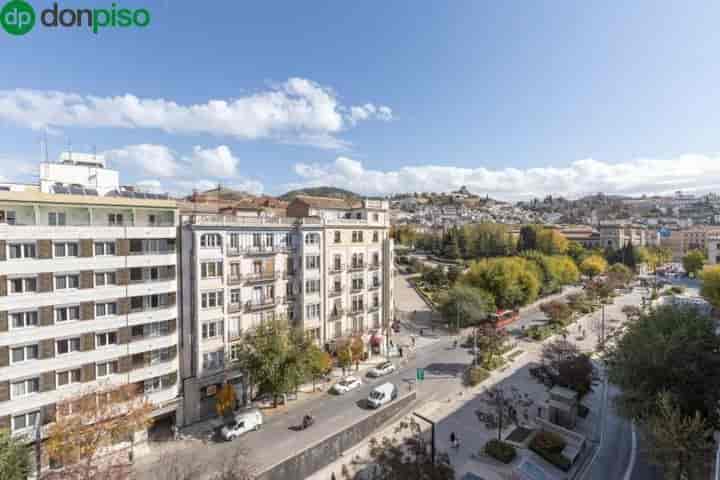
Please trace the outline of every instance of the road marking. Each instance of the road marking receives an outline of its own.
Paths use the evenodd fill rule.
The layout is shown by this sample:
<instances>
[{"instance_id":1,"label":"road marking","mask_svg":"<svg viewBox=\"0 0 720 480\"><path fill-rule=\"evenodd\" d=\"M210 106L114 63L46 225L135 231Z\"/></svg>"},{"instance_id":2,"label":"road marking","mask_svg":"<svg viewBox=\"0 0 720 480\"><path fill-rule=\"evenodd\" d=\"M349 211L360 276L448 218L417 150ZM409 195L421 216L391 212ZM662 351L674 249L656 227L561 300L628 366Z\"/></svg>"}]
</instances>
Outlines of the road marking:
<instances>
[{"instance_id":1,"label":"road marking","mask_svg":"<svg viewBox=\"0 0 720 480\"><path fill-rule=\"evenodd\" d=\"M631 431L632 441L630 461L627 469L624 476L624 480L630 480L634 467L636 459L636 448L637 444L636 435L636 431L634 421L631 424Z\"/></svg>"}]
</instances>

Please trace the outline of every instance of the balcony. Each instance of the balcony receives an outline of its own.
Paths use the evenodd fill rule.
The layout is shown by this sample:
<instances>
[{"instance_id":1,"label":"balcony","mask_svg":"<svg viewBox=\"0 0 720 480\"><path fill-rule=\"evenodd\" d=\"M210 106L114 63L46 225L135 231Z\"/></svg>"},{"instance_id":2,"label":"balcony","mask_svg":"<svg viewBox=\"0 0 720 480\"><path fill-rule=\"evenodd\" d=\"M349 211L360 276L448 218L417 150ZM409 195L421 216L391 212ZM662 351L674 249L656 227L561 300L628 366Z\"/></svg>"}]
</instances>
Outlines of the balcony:
<instances>
[{"instance_id":1,"label":"balcony","mask_svg":"<svg viewBox=\"0 0 720 480\"><path fill-rule=\"evenodd\" d=\"M369 306L367 310L369 314L370 313L375 312L379 310L380 306L379 303L378 305L373 305Z\"/></svg>"},{"instance_id":2,"label":"balcony","mask_svg":"<svg viewBox=\"0 0 720 480\"><path fill-rule=\"evenodd\" d=\"M356 293L361 291L364 290L364 284L359 284L361 285L352 285L350 291L352 293Z\"/></svg>"},{"instance_id":3,"label":"balcony","mask_svg":"<svg viewBox=\"0 0 720 480\"><path fill-rule=\"evenodd\" d=\"M271 308L275 306L284 302L284 299L280 297L268 297L254 300L250 300L245 303L245 312L251 312L267 308Z\"/></svg>"},{"instance_id":4,"label":"balcony","mask_svg":"<svg viewBox=\"0 0 720 480\"><path fill-rule=\"evenodd\" d=\"M345 313L344 309L341 307L333 307L330 313L329 314L329 318L332 320L337 320L341 318Z\"/></svg>"},{"instance_id":5,"label":"balcony","mask_svg":"<svg viewBox=\"0 0 720 480\"><path fill-rule=\"evenodd\" d=\"M379 283L374 283L368 286L368 290L376 290L380 288L381 286L381 284Z\"/></svg>"},{"instance_id":6,"label":"balcony","mask_svg":"<svg viewBox=\"0 0 720 480\"><path fill-rule=\"evenodd\" d=\"M368 266L368 269L372 271L375 270L379 270L380 268L380 264L378 263L373 263Z\"/></svg>"},{"instance_id":7,"label":"balcony","mask_svg":"<svg viewBox=\"0 0 720 480\"><path fill-rule=\"evenodd\" d=\"M349 312L347 313L350 315L356 315L360 314L365 313L365 308L364 306L361 306L354 308Z\"/></svg>"},{"instance_id":8,"label":"balcony","mask_svg":"<svg viewBox=\"0 0 720 480\"><path fill-rule=\"evenodd\" d=\"M230 286L238 285L242 283L242 278L238 276L239 277L235 277L232 276L228 277L227 284Z\"/></svg>"},{"instance_id":9,"label":"balcony","mask_svg":"<svg viewBox=\"0 0 720 480\"><path fill-rule=\"evenodd\" d=\"M229 314L236 313L241 311L242 307L240 303L229 303L228 306L228 312Z\"/></svg>"},{"instance_id":10,"label":"balcony","mask_svg":"<svg viewBox=\"0 0 720 480\"><path fill-rule=\"evenodd\" d=\"M345 265L343 264L334 264L330 266L329 271L330 274L337 274L342 273L345 269Z\"/></svg>"},{"instance_id":11,"label":"balcony","mask_svg":"<svg viewBox=\"0 0 720 480\"><path fill-rule=\"evenodd\" d=\"M357 271L361 271L365 270L366 265L363 263L359 263L357 264L353 264L347 269L351 272Z\"/></svg>"},{"instance_id":12,"label":"balcony","mask_svg":"<svg viewBox=\"0 0 720 480\"><path fill-rule=\"evenodd\" d=\"M244 276L245 282L248 283L253 283L270 282L274 281L279 278L278 272L262 272L258 273L255 273Z\"/></svg>"},{"instance_id":13,"label":"balcony","mask_svg":"<svg viewBox=\"0 0 720 480\"><path fill-rule=\"evenodd\" d=\"M270 245L268 246L257 246L247 247L241 250L241 252L249 256L258 255L268 255L280 253L285 253L291 251L293 247L286 245Z\"/></svg>"},{"instance_id":14,"label":"balcony","mask_svg":"<svg viewBox=\"0 0 720 480\"><path fill-rule=\"evenodd\" d=\"M236 257L241 255L242 253L240 249L231 247L226 248L226 256L231 257Z\"/></svg>"},{"instance_id":15,"label":"balcony","mask_svg":"<svg viewBox=\"0 0 720 480\"><path fill-rule=\"evenodd\" d=\"M342 286L338 288L334 288L329 291L328 295L331 297L339 296L340 295L344 292L344 288Z\"/></svg>"}]
</instances>

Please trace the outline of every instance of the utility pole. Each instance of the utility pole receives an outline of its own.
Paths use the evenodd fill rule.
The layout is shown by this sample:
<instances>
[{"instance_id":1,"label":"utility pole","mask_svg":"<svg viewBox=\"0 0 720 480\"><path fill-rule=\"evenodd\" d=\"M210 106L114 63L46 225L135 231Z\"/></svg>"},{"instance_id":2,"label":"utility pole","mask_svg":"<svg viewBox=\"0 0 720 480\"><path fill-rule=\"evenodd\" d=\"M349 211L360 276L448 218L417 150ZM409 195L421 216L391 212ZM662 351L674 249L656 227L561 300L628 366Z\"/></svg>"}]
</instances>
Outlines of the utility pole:
<instances>
[{"instance_id":1,"label":"utility pole","mask_svg":"<svg viewBox=\"0 0 720 480\"><path fill-rule=\"evenodd\" d=\"M602 303L601 312L602 312L601 321L601 336L600 343L601 351L604 351L605 345L605 303Z\"/></svg>"}]
</instances>

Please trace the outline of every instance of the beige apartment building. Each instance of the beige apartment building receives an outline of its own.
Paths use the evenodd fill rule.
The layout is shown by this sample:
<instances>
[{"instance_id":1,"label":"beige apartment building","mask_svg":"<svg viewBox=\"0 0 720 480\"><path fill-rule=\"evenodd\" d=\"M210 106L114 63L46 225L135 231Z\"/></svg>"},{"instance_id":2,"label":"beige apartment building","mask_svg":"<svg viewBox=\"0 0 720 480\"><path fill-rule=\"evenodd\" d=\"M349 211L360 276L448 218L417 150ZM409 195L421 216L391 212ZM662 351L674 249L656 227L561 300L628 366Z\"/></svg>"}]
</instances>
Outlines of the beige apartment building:
<instances>
[{"instance_id":1,"label":"beige apartment building","mask_svg":"<svg viewBox=\"0 0 720 480\"><path fill-rule=\"evenodd\" d=\"M275 318L284 318L294 327L301 329L319 345L331 348L333 342L345 337L360 336L369 344L385 335L393 314L393 244L389 236L389 214L387 201L365 200L351 203L343 200L301 196L290 204L287 217L231 215L182 215L181 236L181 312L184 349L181 362L184 397L184 421L188 423L214 416L215 394L225 382L234 385L238 400L247 401L243 375L236 362L243 335L261 322Z\"/></svg>"},{"instance_id":2,"label":"beige apartment building","mask_svg":"<svg viewBox=\"0 0 720 480\"><path fill-rule=\"evenodd\" d=\"M691 250L698 249L709 253L710 247L710 238L713 238L720 234L720 229L716 226L696 226L684 229L671 230L669 236L662 238L661 245L668 248L672 251L673 261L680 262L685 255ZM709 255L708 258L714 258Z\"/></svg>"},{"instance_id":3,"label":"beige apartment building","mask_svg":"<svg viewBox=\"0 0 720 480\"><path fill-rule=\"evenodd\" d=\"M135 384L155 407L154 417L175 416L178 393L178 362L176 253L177 213L174 201L119 189L109 190L106 185L63 184L61 180L72 174L105 171L104 163L82 165L66 160L64 164L51 164L55 181L39 186L4 186L0 192L0 427L33 441L46 435L48 425L55 421L57 404L99 387Z\"/></svg>"}]
</instances>

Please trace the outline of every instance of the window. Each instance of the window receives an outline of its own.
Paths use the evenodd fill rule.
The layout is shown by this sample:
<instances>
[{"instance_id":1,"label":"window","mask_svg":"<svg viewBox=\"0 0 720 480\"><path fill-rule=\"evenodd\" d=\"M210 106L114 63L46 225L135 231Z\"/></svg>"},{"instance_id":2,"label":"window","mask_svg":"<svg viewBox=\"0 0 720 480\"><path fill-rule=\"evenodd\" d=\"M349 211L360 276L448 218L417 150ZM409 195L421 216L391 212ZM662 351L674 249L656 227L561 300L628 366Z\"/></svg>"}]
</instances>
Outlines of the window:
<instances>
[{"instance_id":1,"label":"window","mask_svg":"<svg viewBox=\"0 0 720 480\"><path fill-rule=\"evenodd\" d=\"M380 285L380 281L378 273L374 273L373 275L372 282L373 287L377 287Z\"/></svg>"},{"instance_id":2,"label":"window","mask_svg":"<svg viewBox=\"0 0 720 480\"><path fill-rule=\"evenodd\" d=\"M363 231L353 231L352 234L352 242L358 243L359 242L363 242Z\"/></svg>"},{"instance_id":3,"label":"window","mask_svg":"<svg viewBox=\"0 0 720 480\"><path fill-rule=\"evenodd\" d=\"M310 305L306 305L306 319L315 319L319 318L320 314L320 304L308 304Z\"/></svg>"},{"instance_id":4,"label":"window","mask_svg":"<svg viewBox=\"0 0 720 480\"><path fill-rule=\"evenodd\" d=\"M333 260L333 269L336 271L340 271L342 268L342 259L341 255L334 255Z\"/></svg>"},{"instance_id":5,"label":"window","mask_svg":"<svg viewBox=\"0 0 720 480\"><path fill-rule=\"evenodd\" d=\"M352 279L352 289L355 290L360 290L364 288L364 278L360 277L356 277Z\"/></svg>"},{"instance_id":6,"label":"window","mask_svg":"<svg viewBox=\"0 0 720 480\"><path fill-rule=\"evenodd\" d=\"M363 296L361 295L359 296L352 297L352 312L356 312L364 310L363 300Z\"/></svg>"},{"instance_id":7,"label":"window","mask_svg":"<svg viewBox=\"0 0 720 480\"><path fill-rule=\"evenodd\" d=\"M262 247L261 246L261 234L259 233L253 233L252 236L252 246L256 248Z\"/></svg>"},{"instance_id":8,"label":"window","mask_svg":"<svg viewBox=\"0 0 720 480\"><path fill-rule=\"evenodd\" d=\"M38 311L30 311L28 312L19 312L10 314L11 319L13 328L23 328L37 326L38 324Z\"/></svg>"},{"instance_id":9,"label":"window","mask_svg":"<svg viewBox=\"0 0 720 480\"><path fill-rule=\"evenodd\" d=\"M224 359L223 351L221 350L219 351L203 353L203 369L207 370L211 370L218 369L223 367Z\"/></svg>"},{"instance_id":10,"label":"window","mask_svg":"<svg viewBox=\"0 0 720 480\"><path fill-rule=\"evenodd\" d=\"M221 238L219 234L202 234L200 241L200 246L204 248L217 248L221 247Z\"/></svg>"},{"instance_id":11,"label":"window","mask_svg":"<svg viewBox=\"0 0 720 480\"><path fill-rule=\"evenodd\" d=\"M118 361L110 361L108 362L99 363L96 365L97 377L99 378L109 376L118 373Z\"/></svg>"},{"instance_id":12,"label":"window","mask_svg":"<svg viewBox=\"0 0 720 480\"><path fill-rule=\"evenodd\" d=\"M380 326L380 318L379 313L374 313L373 316L373 328L379 328Z\"/></svg>"},{"instance_id":13,"label":"window","mask_svg":"<svg viewBox=\"0 0 720 480\"><path fill-rule=\"evenodd\" d=\"M334 243L341 243L341 231L335 231L334 234Z\"/></svg>"},{"instance_id":14,"label":"window","mask_svg":"<svg viewBox=\"0 0 720 480\"><path fill-rule=\"evenodd\" d=\"M380 215L378 213L374 213L373 215L373 219L376 223L377 222L380 220Z\"/></svg>"},{"instance_id":15,"label":"window","mask_svg":"<svg viewBox=\"0 0 720 480\"><path fill-rule=\"evenodd\" d=\"M229 238L230 248L234 250L238 250L239 248L239 234L237 233L230 233Z\"/></svg>"},{"instance_id":16,"label":"window","mask_svg":"<svg viewBox=\"0 0 720 480\"><path fill-rule=\"evenodd\" d=\"M75 337L73 338L64 339L56 341L56 350L58 355L66 354L74 352L80 351L80 337Z\"/></svg>"},{"instance_id":17,"label":"window","mask_svg":"<svg viewBox=\"0 0 720 480\"><path fill-rule=\"evenodd\" d=\"M202 324L202 339L209 339L218 337L222 337L224 334L224 320L213 320L215 321L206 322Z\"/></svg>"},{"instance_id":18,"label":"window","mask_svg":"<svg viewBox=\"0 0 720 480\"><path fill-rule=\"evenodd\" d=\"M230 278L233 279L240 279L241 277L241 264L239 263L234 263L230 264Z\"/></svg>"},{"instance_id":19,"label":"window","mask_svg":"<svg viewBox=\"0 0 720 480\"><path fill-rule=\"evenodd\" d=\"M145 380L143 387L144 393L151 393L155 391L159 391L161 388L161 377L156 377L151 379Z\"/></svg>"},{"instance_id":20,"label":"window","mask_svg":"<svg viewBox=\"0 0 720 480\"><path fill-rule=\"evenodd\" d=\"M354 268L363 268L364 264L364 256L362 253L358 254L357 253L352 255L351 261L353 269Z\"/></svg>"},{"instance_id":21,"label":"window","mask_svg":"<svg viewBox=\"0 0 720 480\"><path fill-rule=\"evenodd\" d=\"M230 359L233 361L237 361L240 359L242 352L242 344L240 343L235 343L237 344L232 344L230 347Z\"/></svg>"},{"instance_id":22,"label":"window","mask_svg":"<svg viewBox=\"0 0 720 480\"><path fill-rule=\"evenodd\" d=\"M175 347L162 348L164 349L153 350L150 354L150 365L156 365L160 363L168 362L174 358L175 352Z\"/></svg>"},{"instance_id":23,"label":"window","mask_svg":"<svg viewBox=\"0 0 720 480\"><path fill-rule=\"evenodd\" d=\"M223 307L223 291L212 291L203 293L202 292L201 299L201 304L203 309L210 308L214 308Z\"/></svg>"},{"instance_id":24,"label":"window","mask_svg":"<svg viewBox=\"0 0 720 480\"><path fill-rule=\"evenodd\" d=\"M66 274L62 275L55 275L55 290L70 289L77 289L79 286L79 274Z\"/></svg>"},{"instance_id":25,"label":"window","mask_svg":"<svg viewBox=\"0 0 720 480\"><path fill-rule=\"evenodd\" d=\"M15 243L9 245L9 259L36 258L36 245L33 243Z\"/></svg>"},{"instance_id":26,"label":"window","mask_svg":"<svg viewBox=\"0 0 720 480\"><path fill-rule=\"evenodd\" d=\"M271 233L266 233L265 236L265 246L272 248L274 245L274 235Z\"/></svg>"},{"instance_id":27,"label":"window","mask_svg":"<svg viewBox=\"0 0 720 480\"><path fill-rule=\"evenodd\" d=\"M374 252L373 255L373 265L375 266L379 266L380 262L380 257L378 252Z\"/></svg>"},{"instance_id":28,"label":"window","mask_svg":"<svg viewBox=\"0 0 720 480\"><path fill-rule=\"evenodd\" d=\"M111 256L116 254L116 247L115 242L95 242L95 256Z\"/></svg>"},{"instance_id":29,"label":"window","mask_svg":"<svg viewBox=\"0 0 720 480\"><path fill-rule=\"evenodd\" d=\"M223 273L222 262L205 262L201 264L201 277L204 279L210 278L221 277Z\"/></svg>"},{"instance_id":30,"label":"window","mask_svg":"<svg viewBox=\"0 0 720 480\"><path fill-rule=\"evenodd\" d=\"M375 231L373 233L372 241L375 243L379 242L379 232Z\"/></svg>"},{"instance_id":31,"label":"window","mask_svg":"<svg viewBox=\"0 0 720 480\"><path fill-rule=\"evenodd\" d=\"M66 225L66 214L63 212L48 212L48 225L55 226L62 226Z\"/></svg>"},{"instance_id":32,"label":"window","mask_svg":"<svg viewBox=\"0 0 720 480\"><path fill-rule=\"evenodd\" d=\"M99 347L117 344L117 332L111 331L113 332L106 332L100 333L96 335L96 346Z\"/></svg>"},{"instance_id":33,"label":"window","mask_svg":"<svg viewBox=\"0 0 720 480\"><path fill-rule=\"evenodd\" d=\"M305 283L305 293L310 294L314 293L318 293L320 290L320 282L319 278L314 280L307 280Z\"/></svg>"},{"instance_id":34,"label":"window","mask_svg":"<svg viewBox=\"0 0 720 480\"><path fill-rule=\"evenodd\" d=\"M306 269L310 270L311 269L318 269L320 266L320 256L306 256Z\"/></svg>"},{"instance_id":35,"label":"window","mask_svg":"<svg viewBox=\"0 0 720 480\"><path fill-rule=\"evenodd\" d=\"M170 321L155 322L142 325L137 325L132 327L132 337L143 337L147 338L165 336L169 334L171 325L175 320L168 320Z\"/></svg>"},{"instance_id":36,"label":"window","mask_svg":"<svg viewBox=\"0 0 720 480\"><path fill-rule=\"evenodd\" d=\"M19 363L38 358L38 345L28 345L20 347L12 348L12 364Z\"/></svg>"},{"instance_id":37,"label":"window","mask_svg":"<svg viewBox=\"0 0 720 480\"><path fill-rule=\"evenodd\" d=\"M241 301L241 290L239 289L234 289L230 291L230 303L233 304L239 304Z\"/></svg>"},{"instance_id":38,"label":"window","mask_svg":"<svg viewBox=\"0 0 720 480\"><path fill-rule=\"evenodd\" d=\"M117 213L109 213L108 216L108 225L123 225L123 214Z\"/></svg>"},{"instance_id":39,"label":"window","mask_svg":"<svg viewBox=\"0 0 720 480\"><path fill-rule=\"evenodd\" d=\"M320 235L317 233L309 233L305 235L305 244L309 245L313 245L321 243L320 242Z\"/></svg>"},{"instance_id":40,"label":"window","mask_svg":"<svg viewBox=\"0 0 720 480\"><path fill-rule=\"evenodd\" d=\"M36 377L12 383L12 398L16 398L28 395L39 392L39 378Z\"/></svg>"},{"instance_id":41,"label":"window","mask_svg":"<svg viewBox=\"0 0 720 480\"><path fill-rule=\"evenodd\" d=\"M16 223L16 212L14 211L4 210L0 210L0 223L6 223L9 225L15 225Z\"/></svg>"},{"instance_id":42,"label":"window","mask_svg":"<svg viewBox=\"0 0 720 480\"><path fill-rule=\"evenodd\" d=\"M54 255L56 258L67 257L77 257L79 250L78 244L73 242L55 242L54 245Z\"/></svg>"},{"instance_id":43,"label":"window","mask_svg":"<svg viewBox=\"0 0 720 480\"><path fill-rule=\"evenodd\" d=\"M80 316L80 306L69 306L67 307L55 308L55 322L61 322L71 320L79 320Z\"/></svg>"},{"instance_id":44,"label":"window","mask_svg":"<svg viewBox=\"0 0 720 480\"><path fill-rule=\"evenodd\" d=\"M81 382L81 369L73 369L68 371L58 372L57 375L57 383L58 387L72 384Z\"/></svg>"},{"instance_id":45,"label":"window","mask_svg":"<svg viewBox=\"0 0 720 480\"><path fill-rule=\"evenodd\" d=\"M130 304L131 311L138 311L158 309L166 308L175 304L171 300L171 294L154 294L152 295L131 297Z\"/></svg>"},{"instance_id":46,"label":"window","mask_svg":"<svg viewBox=\"0 0 720 480\"><path fill-rule=\"evenodd\" d=\"M30 428L33 428L39 424L40 412L38 411L31 412L25 413L13 416L13 431L19 431Z\"/></svg>"},{"instance_id":47,"label":"window","mask_svg":"<svg viewBox=\"0 0 720 480\"><path fill-rule=\"evenodd\" d=\"M100 272L95 274L95 287L116 285L116 272Z\"/></svg>"},{"instance_id":48,"label":"window","mask_svg":"<svg viewBox=\"0 0 720 480\"><path fill-rule=\"evenodd\" d=\"M30 292L35 292L37 289L37 283L36 278L33 277L29 278L18 278L10 279L10 294L20 294Z\"/></svg>"},{"instance_id":49,"label":"window","mask_svg":"<svg viewBox=\"0 0 720 480\"><path fill-rule=\"evenodd\" d=\"M379 298L378 294L374 294L372 298L373 301L372 302L373 307L379 307Z\"/></svg>"}]
</instances>

